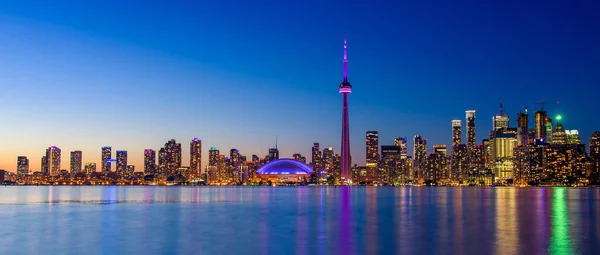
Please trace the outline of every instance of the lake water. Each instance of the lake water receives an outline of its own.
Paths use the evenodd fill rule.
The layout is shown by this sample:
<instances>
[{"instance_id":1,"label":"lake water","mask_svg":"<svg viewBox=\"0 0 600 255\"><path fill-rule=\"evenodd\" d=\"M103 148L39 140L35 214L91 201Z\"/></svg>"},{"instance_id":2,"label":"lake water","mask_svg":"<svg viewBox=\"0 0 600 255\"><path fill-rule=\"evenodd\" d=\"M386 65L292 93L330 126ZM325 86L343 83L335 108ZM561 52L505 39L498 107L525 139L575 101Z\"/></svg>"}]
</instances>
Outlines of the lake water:
<instances>
[{"instance_id":1,"label":"lake water","mask_svg":"<svg viewBox=\"0 0 600 255\"><path fill-rule=\"evenodd\" d=\"M0 254L600 254L600 189L556 188L516 188L338 187L120 187L113 186L100 187L0 187Z\"/></svg>"}]
</instances>

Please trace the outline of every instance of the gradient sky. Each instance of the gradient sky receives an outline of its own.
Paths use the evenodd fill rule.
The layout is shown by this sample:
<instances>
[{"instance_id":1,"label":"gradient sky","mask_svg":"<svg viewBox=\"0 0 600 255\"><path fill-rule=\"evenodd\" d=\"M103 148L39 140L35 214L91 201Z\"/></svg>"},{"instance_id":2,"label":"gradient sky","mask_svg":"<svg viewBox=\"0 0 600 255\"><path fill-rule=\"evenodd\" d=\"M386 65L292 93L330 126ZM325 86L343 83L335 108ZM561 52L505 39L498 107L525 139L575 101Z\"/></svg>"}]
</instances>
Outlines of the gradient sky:
<instances>
[{"instance_id":1,"label":"gradient sky","mask_svg":"<svg viewBox=\"0 0 600 255\"><path fill-rule=\"evenodd\" d=\"M565 128L579 130L585 144L593 131L600 129L598 94L600 90L600 4L596 1L548 1L526 4L521 1L456 1L393 3L389 1L334 2L311 1L158 1L99 1L93 4L86 1L38 1L3 1L0 12L0 169L15 171L17 155L29 156L33 171L40 170L40 159L48 146L55 145L63 149L62 168L69 169L69 151L82 149L84 162L100 162L101 146L110 145L115 150L129 150L129 161L142 171L143 148L158 149L173 137L183 144L184 166L189 164L189 141L196 136L203 140L203 165L210 147L217 147L224 153L235 147L244 155L265 155L278 134L281 156L288 157L297 152L309 157L313 141L339 152L341 127L341 97L337 91L342 75L342 47L344 30L348 33L349 79L354 87L349 99L352 163L365 164L365 130L380 130L380 144L393 144L393 137L421 135L431 144L451 142L451 119L464 119L466 109L477 109L477 141L489 135L492 116L498 112L498 102L502 101L514 127L516 113L524 106L538 108L536 101L560 101L560 105L547 105L550 115L562 114Z\"/></svg>"}]
</instances>

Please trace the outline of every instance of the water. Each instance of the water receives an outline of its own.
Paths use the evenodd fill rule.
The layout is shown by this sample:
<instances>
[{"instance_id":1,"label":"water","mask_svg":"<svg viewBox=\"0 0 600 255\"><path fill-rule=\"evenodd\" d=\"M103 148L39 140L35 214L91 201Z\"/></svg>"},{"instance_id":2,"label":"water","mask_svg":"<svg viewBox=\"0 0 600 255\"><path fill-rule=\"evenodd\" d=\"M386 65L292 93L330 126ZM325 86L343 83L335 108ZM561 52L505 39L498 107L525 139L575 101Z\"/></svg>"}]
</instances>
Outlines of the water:
<instances>
[{"instance_id":1,"label":"water","mask_svg":"<svg viewBox=\"0 0 600 255\"><path fill-rule=\"evenodd\" d=\"M446 188L406 187L396 188L376 187L336 188L304 187L0 187L0 254L598 254L600 246L600 189L552 188Z\"/></svg>"}]
</instances>

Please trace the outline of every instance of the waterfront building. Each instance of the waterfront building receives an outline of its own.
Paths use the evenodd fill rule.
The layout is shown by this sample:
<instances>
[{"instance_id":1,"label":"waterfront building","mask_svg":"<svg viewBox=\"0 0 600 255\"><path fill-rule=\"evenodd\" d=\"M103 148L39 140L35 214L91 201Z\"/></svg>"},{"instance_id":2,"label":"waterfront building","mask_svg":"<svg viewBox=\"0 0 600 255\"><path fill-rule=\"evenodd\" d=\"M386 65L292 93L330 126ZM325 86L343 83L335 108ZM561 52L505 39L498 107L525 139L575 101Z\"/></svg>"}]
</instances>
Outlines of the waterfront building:
<instances>
[{"instance_id":1,"label":"waterfront building","mask_svg":"<svg viewBox=\"0 0 600 255\"><path fill-rule=\"evenodd\" d=\"M309 166L298 161L293 159L278 159L270 162L257 170L257 173L262 180L266 182L276 183L280 184L295 183L307 183L313 170Z\"/></svg>"},{"instance_id":2,"label":"waterfront building","mask_svg":"<svg viewBox=\"0 0 600 255\"><path fill-rule=\"evenodd\" d=\"M517 114L517 126L518 138L517 136L518 145L525 145L529 144L529 135L528 116L528 112L526 108L524 112L522 111Z\"/></svg>"},{"instance_id":3,"label":"waterfront building","mask_svg":"<svg viewBox=\"0 0 600 255\"><path fill-rule=\"evenodd\" d=\"M535 112L535 138L544 141L546 141L546 121L547 115L546 111L542 110Z\"/></svg>"},{"instance_id":4,"label":"waterfront building","mask_svg":"<svg viewBox=\"0 0 600 255\"><path fill-rule=\"evenodd\" d=\"M452 151L451 168L451 172L450 179L456 183L460 183L464 179L463 176L467 173L468 167L468 162L467 149L465 144L459 144L454 147Z\"/></svg>"},{"instance_id":5,"label":"waterfront building","mask_svg":"<svg viewBox=\"0 0 600 255\"><path fill-rule=\"evenodd\" d=\"M517 128L509 128L496 131L493 140L493 150L494 172L496 178L504 180L511 179L512 177L514 165L514 149L517 144Z\"/></svg>"},{"instance_id":6,"label":"waterfront building","mask_svg":"<svg viewBox=\"0 0 600 255\"><path fill-rule=\"evenodd\" d=\"M29 175L29 159L25 156L18 156L17 159L17 174L20 176L24 176Z\"/></svg>"},{"instance_id":7,"label":"waterfront building","mask_svg":"<svg viewBox=\"0 0 600 255\"><path fill-rule=\"evenodd\" d=\"M379 165L377 175L377 179L378 183L385 184L390 184L399 183L399 178L401 175L400 171L401 151L401 147L394 145L381 145L381 161Z\"/></svg>"},{"instance_id":8,"label":"waterfront building","mask_svg":"<svg viewBox=\"0 0 600 255\"><path fill-rule=\"evenodd\" d=\"M101 161L101 165L102 173L103 173L107 174L111 172L111 164L112 148L109 146L104 146L103 148L102 146Z\"/></svg>"},{"instance_id":9,"label":"waterfront building","mask_svg":"<svg viewBox=\"0 0 600 255\"><path fill-rule=\"evenodd\" d=\"M70 170L71 174L74 174L81 173L83 169L82 168L82 151L72 151L70 155Z\"/></svg>"},{"instance_id":10,"label":"waterfront building","mask_svg":"<svg viewBox=\"0 0 600 255\"><path fill-rule=\"evenodd\" d=\"M454 147L462 143L462 125L461 120L452 120L452 147Z\"/></svg>"},{"instance_id":11,"label":"waterfront building","mask_svg":"<svg viewBox=\"0 0 600 255\"><path fill-rule=\"evenodd\" d=\"M600 183L600 131L595 131L591 136L589 140L589 146L590 150L589 154L591 162L590 178L591 180L592 181L596 183Z\"/></svg>"},{"instance_id":12,"label":"waterfront building","mask_svg":"<svg viewBox=\"0 0 600 255\"><path fill-rule=\"evenodd\" d=\"M475 126L476 117L475 110L467 110L466 113L467 138L466 144L468 159L470 165L473 157L473 151L475 147L476 143L476 124Z\"/></svg>"},{"instance_id":13,"label":"waterfront building","mask_svg":"<svg viewBox=\"0 0 600 255\"><path fill-rule=\"evenodd\" d=\"M413 141L413 153L414 159L413 168L413 181L418 181L423 180L426 160L427 154L427 140L418 135L415 135Z\"/></svg>"},{"instance_id":14,"label":"waterfront building","mask_svg":"<svg viewBox=\"0 0 600 255\"><path fill-rule=\"evenodd\" d=\"M164 147L159 150L159 154L158 165L159 165L158 174L163 177L174 176L176 169L181 168L181 144L177 143L175 139L172 139L166 143L165 143Z\"/></svg>"},{"instance_id":15,"label":"waterfront building","mask_svg":"<svg viewBox=\"0 0 600 255\"><path fill-rule=\"evenodd\" d=\"M311 159L312 171L311 182L315 182L319 181L322 177L322 154L320 150L320 146L319 143L314 143L312 149L312 155Z\"/></svg>"},{"instance_id":16,"label":"waterfront building","mask_svg":"<svg viewBox=\"0 0 600 255\"><path fill-rule=\"evenodd\" d=\"M378 131L366 131L366 159L367 179L372 181L376 179L377 173L378 164L380 159L379 152L379 145L378 141L379 139L379 135Z\"/></svg>"},{"instance_id":17,"label":"waterfront building","mask_svg":"<svg viewBox=\"0 0 600 255\"><path fill-rule=\"evenodd\" d=\"M127 151L121 150L117 150L116 152L117 162L116 171L117 175L121 176L122 177L126 175L127 165Z\"/></svg>"},{"instance_id":18,"label":"waterfront building","mask_svg":"<svg viewBox=\"0 0 600 255\"><path fill-rule=\"evenodd\" d=\"M191 176L196 177L194 178L200 177L201 172L202 154L202 144L200 139L196 138L195 138L190 141L190 172Z\"/></svg>"},{"instance_id":19,"label":"waterfront building","mask_svg":"<svg viewBox=\"0 0 600 255\"><path fill-rule=\"evenodd\" d=\"M147 175L152 175L156 174L156 151L151 149L145 149L144 152L144 173Z\"/></svg>"},{"instance_id":20,"label":"waterfront building","mask_svg":"<svg viewBox=\"0 0 600 255\"><path fill-rule=\"evenodd\" d=\"M407 150L407 138L405 137L394 138L394 144L399 147L400 147L400 155L401 159L405 159L408 157Z\"/></svg>"},{"instance_id":21,"label":"waterfront building","mask_svg":"<svg viewBox=\"0 0 600 255\"><path fill-rule=\"evenodd\" d=\"M61 166L61 149L55 146L50 146L46 151L46 161L48 173L51 176L56 176L60 174Z\"/></svg>"}]
</instances>

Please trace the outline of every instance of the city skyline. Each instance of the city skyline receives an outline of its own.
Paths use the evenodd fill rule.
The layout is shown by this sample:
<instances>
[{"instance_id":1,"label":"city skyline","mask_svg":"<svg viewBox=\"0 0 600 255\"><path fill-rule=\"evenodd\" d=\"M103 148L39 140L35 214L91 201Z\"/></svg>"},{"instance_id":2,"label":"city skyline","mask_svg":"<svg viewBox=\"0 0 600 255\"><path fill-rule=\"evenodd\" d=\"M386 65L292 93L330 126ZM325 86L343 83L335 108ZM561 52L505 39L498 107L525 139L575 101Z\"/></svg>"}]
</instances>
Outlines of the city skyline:
<instances>
[{"instance_id":1,"label":"city skyline","mask_svg":"<svg viewBox=\"0 0 600 255\"><path fill-rule=\"evenodd\" d=\"M0 168L15 172L18 156L28 156L30 170L39 170L44 150L50 146L61 148L62 169L68 169L70 151L83 151L83 164L94 161L101 172L100 149L111 145L113 157L118 149L128 151L128 162L142 170L144 149L158 149L172 138L182 143L184 166L189 162L188 141L197 136L204 145L201 158L208 158L208 147L217 147L223 152L235 147L246 155L265 155L278 135L282 158L300 153L307 158L314 141L339 153L339 97L335 87L340 78L341 35L348 30L352 54L352 81L360 86L353 91L350 115L352 164L364 165L364 131L379 130L379 145L391 145L396 137L408 137L411 149L413 136L420 135L431 144L451 144L449 122L454 119L464 120L464 110L477 110L477 144L487 136L501 100L514 127L522 106L539 109L538 101L562 103L545 106L550 116L562 115L565 128L579 130L584 144L600 125L600 120L593 118L594 94L584 92L598 84L597 51L591 42L595 40L589 29L597 26L585 6L535 7L548 9L546 13L514 13L516 18L488 33L489 24L504 17L502 13L512 8L490 4L475 11L454 6L447 12L438 7L396 5L390 6L371 5L367 9L402 17L392 30L385 19L369 16L366 10L347 9L342 12L327 4L316 6L325 13L314 22L324 24L314 31L293 22L316 9L300 6L283 17L274 12L247 13L240 8L227 10L233 16L250 18L246 27L254 36L241 29L235 36L220 32L235 29L234 23L217 24L212 28L175 19L179 16L196 20L212 17L209 10L223 7L216 4L202 7L201 19L177 6L169 6L170 15L161 15L159 3L152 3L132 21L127 21L132 7L123 7L123 13L113 13L111 22L102 13L75 6L66 7L70 12L34 9L15 3L2 10L0 53L6 57L0 67L9 71L0 78L3 123L0 127ZM552 31L535 21L553 14L564 27L554 25ZM272 29L252 30L270 20L260 19L261 14L286 24ZM440 20L460 13L464 18L442 26ZM156 15L166 20L164 27L157 30L151 20ZM422 20L423 13L434 15L435 20ZM191 34L173 28L187 27ZM230 49L244 49L233 55ZM357 19L342 19L346 14ZM517 88L525 93L510 93ZM467 131L463 123L463 141ZM426 33L434 30L435 37Z\"/></svg>"}]
</instances>

